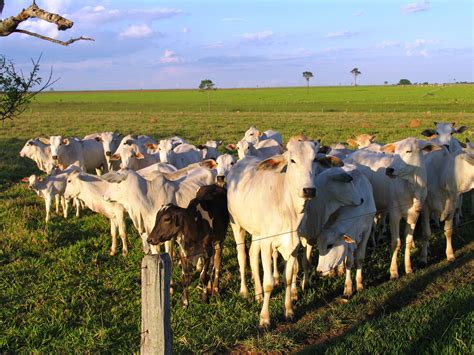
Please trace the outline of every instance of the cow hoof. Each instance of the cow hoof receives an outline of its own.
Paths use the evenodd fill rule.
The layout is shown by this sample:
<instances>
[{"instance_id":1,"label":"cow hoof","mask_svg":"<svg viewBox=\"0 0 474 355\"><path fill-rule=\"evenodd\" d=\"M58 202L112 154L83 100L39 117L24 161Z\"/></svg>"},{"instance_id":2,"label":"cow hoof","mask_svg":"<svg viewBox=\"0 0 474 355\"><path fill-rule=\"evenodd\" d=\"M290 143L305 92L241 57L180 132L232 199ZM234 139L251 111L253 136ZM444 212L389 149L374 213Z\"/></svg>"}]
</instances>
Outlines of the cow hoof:
<instances>
[{"instance_id":1,"label":"cow hoof","mask_svg":"<svg viewBox=\"0 0 474 355\"><path fill-rule=\"evenodd\" d=\"M109 252L110 256L114 256L116 254L115 251L110 250L110 254Z\"/></svg>"},{"instance_id":2,"label":"cow hoof","mask_svg":"<svg viewBox=\"0 0 474 355\"><path fill-rule=\"evenodd\" d=\"M453 256L449 256L451 257L447 257L447 259L450 263L451 262L455 261L455 257Z\"/></svg>"},{"instance_id":3,"label":"cow hoof","mask_svg":"<svg viewBox=\"0 0 474 355\"><path fill-rule=\"evenodd\" d=\"M350 292L352 293L346 292L345 291L342 297L343 299L348 300L351 298L352 298L353 294L354 293Z\"/></svg>"},{"instance_id":4,"label":"cow hoof","mask_svg":"<svg viewBox=\"0 0 474 355\"><path fill-rule=\"evenodd\" d=\"M274 288L278 288L280 285L280 280L276 278L274 278Z\"/></svg>"},{"instance_id":5,"label":"cow hoof","mask_svg":"<svg viewBox=\"0 0 474 355\"><path fill-rule=\"evenodd\" d=\"M248 291L246 290L240 290L239 295L243 298L245 299L248 298Z\"/></svg>"},{"instance_id":6,"label":"cow hoof","mask_svg":"<svg viewBox=\"0 0 474 355\"><path fill-rule=\"evenodd\" d=\"M129 253L128 252L127 250L123 250L122 252L122 256L125 256Z\"/></svg>"},{"instance_id":7,"label":"cow hoof","mask_svg":"<svg viewBox=\"0 0 474 355\"><path fill-rule=\"evenodd\" d=\"M295 318L294 313L292 312L290 312L286 314L285 318L287 322L294 322Z\"/></svg>"},{"instance_id":8,"label":"cow hoof","mask_svg":"<svg viewBox=\"0 0 474 355\"><path fill-rule=\"evenodd\" d=\"M259 325L259 330L263 332L265 332L269 330L270 326L270 322L267 318L267 320L261 319Z\"/></svg>"},{"instance_id":9,"label":"cow hoof","mask_svg":"<svg viewBox=\"0 0 474 355\"><path fill-rule=\"evenodd\" d=\"M397 280L399 277L398 273L394 274L391 274L390 279L391 280Z\"/></svg>"},{"instance_id":10,"label":"cow hoof","mask_svg":"<svg viewBox=\"0 0 474 355\"><path fill-rule=\"evenodd\" d=\"M187 302L183 302L182 305L183 309L187 309L189 305Z\"/></svg>"},{"instance_id":11,"label":"cow hoof","mask_svg":"<svg viewBox=\"0 0 474 355\"><path fill-rule=\"evenodd\" d=\"M259 303L259 304L263 302L263 298L262 294L256 294L255 297L256 302Z\"/></svg>"}]
</instances>

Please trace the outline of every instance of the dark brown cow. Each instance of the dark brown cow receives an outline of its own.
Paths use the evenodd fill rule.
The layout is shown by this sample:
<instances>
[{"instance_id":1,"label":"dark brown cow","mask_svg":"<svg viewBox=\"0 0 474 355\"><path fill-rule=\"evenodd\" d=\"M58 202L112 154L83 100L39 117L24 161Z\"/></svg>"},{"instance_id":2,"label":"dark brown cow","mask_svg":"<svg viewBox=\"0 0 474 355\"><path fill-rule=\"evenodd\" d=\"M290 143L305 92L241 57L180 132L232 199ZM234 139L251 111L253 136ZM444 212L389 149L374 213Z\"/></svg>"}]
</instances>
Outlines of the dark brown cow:
<instances>
[{"instance_id":1,"label":"dark brown cow","mask_svg":"<svg viewBox=\"0 0 474 355\"><path fill-rule=\"evenodd\" d=\"M202 300L207 303L208 294L218 293L218 283L221 260L222 243L227 231L229 220L229 215L227 207L227 193L224 188L214 185L208 185L200 188L195 198L191 201L186 209L169 204L165 206L157 213L155 225L148 239L148 243L155 245L175 238L180 246L180 254L182 269L182 276L183 294L182 299L183 307L188 307L188 286L190 282L190 264L195 264L200 256L204 258L204 264L200 276L203 287ZM211 258L214 263L210 269Z\"/></svg>"}]
</instances>

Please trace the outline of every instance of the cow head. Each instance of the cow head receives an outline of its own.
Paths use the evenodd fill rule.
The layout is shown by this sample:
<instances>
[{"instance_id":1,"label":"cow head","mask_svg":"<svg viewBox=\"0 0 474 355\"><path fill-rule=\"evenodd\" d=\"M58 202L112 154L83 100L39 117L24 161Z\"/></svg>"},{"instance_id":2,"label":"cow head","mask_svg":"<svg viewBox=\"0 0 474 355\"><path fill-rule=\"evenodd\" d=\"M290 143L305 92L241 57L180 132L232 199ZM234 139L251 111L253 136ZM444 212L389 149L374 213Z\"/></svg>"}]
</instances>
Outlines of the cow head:
<instances>
[{"instance_id":1,"label":"cow head","mask_svg":"<svg viewBox=\"0 0 474 355\"><path fill-rule=\"evenodd\" d=\"M237 143L236 148L238 153L239 159L242 159L249 154L249 152L252 148L254 145L254 143L246 141L247 140L242 140Z\"/></svg>"},{"instance_id":2,"label":"cow head","mask_svg":"<svg viewBox=\"0 0 474 355\"><path fill-rule=\"evenodd\" d=\"M391 164L386 169L386 175L393 178L396 177L404 177L413 175L417 169L421 168L423 164L423 151L432 151L442 149L437 145L428 141L419 140L414 138L407 138L403 140L395 143L386 144L381 150L386 153L395 154L394 158Z\"/></svg>"},{"instance_id":3,"label":"cow head","mask_svg":"<svg viewBox=\"0 0 474 355\"><path fill-rule=\"evenodd\" d=\"M70 144L70 140L68 138L64 138L61 136L51 136L49 139L52 159L57 162L64 146L68 146Z\"/></svg>"},{"instance_id":4,"label":"cow head","mask_svg":"<svg viewBox=\"0 0 474 355\"><path fill-rule=\"evenodd\" d=\"M163 139L165 140L160 140L158 147L159 154L160 158L160 162L166 163L170 163L172 161L173 147L174 149L173 144L171 140L169 139Z\"/></svg>"},{"instance_id":5,"label":"cow head","mask_svg":"<svg viewBox=\"0 0 474 355\"><path fill-rule=\"evenodd\" d=\"M115 154L111 156L110 160L121 160L121 165L120 163L121 168L126 169L128 168L136 170L135 159L144 159L144 155L138 151L132 146L123 146L119 154Z\"/></svg>"},{"instance_id":6,"label":"cow head","mask_svg":"<svg viewBox=\"0 0 474 355\"><path fill-rule=\"evenodd\" d=\"M156 245L172 239L178 236L182 232L184 221L184 216L185 210L177 206L171 204L167 204L160 209L157 214L154 227L148 237L147 242L153 245Z\"/></svg>"},{"instance_id":7,"label":"cow head","mask_svg":"<svg viewBox=\"0 0 474 355\"><path fill-rule=\"evenodd\" d=\"M244 137L242 140L246 141L255 145L256 144L260 141L260 137L264 134L258 130L255 126L251 126L245 133Z\"/></svg>"},{"instance_id":8,"label":"cow head","mask_svg":"<svg viewBox=\"0 0 474 355\"><path fill-rule=\"evenodd\" d=\"M467 128L466 126L462 126L458 128L455 128L455 123L435 122L434 123L436 127L435 129L427 129L420 133L423 135L429 137L436 143L439 145L443 145L450 151L452 151L453 147L454 134L459 134L464 132Z\"/></svg>"},{"instance_id":9,"label":"cow head","mask_svg":"<svg viewBox=\"0 0 474 355\"><path fill-rule=\"evenodd\" d=\"M102 143L105 156L107 162L109 163L110 159L110 158L114 152L114 142L117 138L118 137L117 133L111 132L101 132L99 136L95 138L95 140Z\"/></svg>"},{"instance_id":10,"label":"cow head","mask_svg":"<svg viewBox=\"0 0 474 355\"><path fill-rule=\"evenodd\" d=\"M79 170L75 170L68 174L66 188L64 194L65 199L75 198L79 196L81 189L79 184L78 183L81 174Z\"/></svg>"},{"instance_id":11,"label":"cow head","mask_svg":"<svg viewBox=\"0 0 474 355\"><path fill-rule=\"evenodd\" d=\"M337 201L342 206L360 206L364 201L359 191L355 186L353 181L354 179L352 175L360 174L358 171L354 170L349 173L338 167L334 167L326 171L315 179L317 182L320 176L322 178L323 186L318 182L318 188L324 188L331 198Z\"/></svg>"},{"instance_id":12,"label":"cow head","mask_svg":"<svg viewBox=\"0 0 474 355\"><path fill-rule=\"evenodd\" d=\"M335 269L344 262L349 253L355 251L356 244L350 236L344 233L340 233L337 229L332 228L330 229L326 229L318 236L318 246L319 256L317 270L322 276L327 276Z\"/></svg>"},{"instance_id":13,"label":"cow head","mask_svg":"<svg viewBox=\"0 0 474 355\"><path fill-rule=\"evenodd\" d=\"M217 166L217 182L222 185L224 184L227 176L229 172L235 163L235 160L233 156L229 154L224 154L219 156L218 156L216 160Z\"/></svg>"},{"instance_id":14,"label":"cow head","mask_svg":"<svg viewBox=\"0 0 474 355\"><path fill-rule=\"evenodd\" d=\"M375 139L375 135L365 134L360 134L353 139L351 138L346 141L349 145L353 146L357 146L359 148L363 148L368 146L373 143Z\"/></svg>"}]
</instances>

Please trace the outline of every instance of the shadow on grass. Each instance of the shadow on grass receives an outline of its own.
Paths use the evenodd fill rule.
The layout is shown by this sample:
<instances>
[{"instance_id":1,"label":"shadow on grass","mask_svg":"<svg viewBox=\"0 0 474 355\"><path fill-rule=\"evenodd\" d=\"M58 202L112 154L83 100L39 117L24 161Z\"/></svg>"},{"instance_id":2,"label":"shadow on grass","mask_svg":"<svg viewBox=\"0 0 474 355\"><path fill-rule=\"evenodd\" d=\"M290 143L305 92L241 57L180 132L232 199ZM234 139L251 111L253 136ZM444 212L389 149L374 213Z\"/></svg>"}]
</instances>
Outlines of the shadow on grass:
<instances>
[{"instance_id":1,"label":"shadow on grass","mask_svg":"<svg viewBox=\"0 0 474 355\"><path fill-rule=\"evenodd\" d=\"M341 334L303 350L303 353L323 353L331 347L343 342L347 337L353 334L360 328L366 324L401 310L413 301L437 278L448 272L464 267L470 261L474 259L474 250L471 250L459 257L453 262L440 267L419 277L415 277L406 286L394 293L388 300L378 307L376 311L361 321L350 327ZM438 320L431 328L436 330L445 329L452 317L445 316ZM444 310L452 315L456 310L462 309L464 313L469 308L473 308L472 304L468 306L461 303L457 305L452 305ZM463 308L449 308L454 306ZM415 351L415 349L410 350Z\"/></svg>"}]
</instances>

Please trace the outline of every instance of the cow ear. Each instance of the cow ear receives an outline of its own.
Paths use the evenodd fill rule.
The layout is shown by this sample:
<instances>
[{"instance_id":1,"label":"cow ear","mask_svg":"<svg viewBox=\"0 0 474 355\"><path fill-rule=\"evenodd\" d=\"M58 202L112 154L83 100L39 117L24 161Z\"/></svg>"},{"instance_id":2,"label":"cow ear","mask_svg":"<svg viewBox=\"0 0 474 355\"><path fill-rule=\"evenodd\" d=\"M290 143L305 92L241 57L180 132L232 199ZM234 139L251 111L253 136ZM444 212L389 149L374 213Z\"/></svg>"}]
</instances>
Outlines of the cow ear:
<instances>
[{"instance_id":1,"label":"cow ear","mask_svg":"<svg viewBox=\"0 0 474 355\"><path fill-rule=\"evenodd\" d=\"M124 144L126 145L130 145L134 144L134 141L131 139L129 139L125 141Z\"/></svg>"},{"instance_id":2,"label":"cow ear","mask_svg":"<svg viewBox=\"0 0 474 355\"><path fill-rule=\"evenodd\" d=\"M315 163L316 162L322 165L322 166L330 168L331 167L340 167L344 166L344 165L343 161L339 158L334 156L328 155L324 155L326 156L320 156L315 159Z\"/></svg>"},{"instance_id":3,"label":"cow ear","mask_svg":"<svg viewBox=\"0 0 474 355\"><path fill-rule=\"evenodd\" d=\"M387 144L382 147L381 150L386 153L391 153L392 155L395 151L395 147L396 148L395 144L391 143L389 144Z\"/></svg>"},{"instance_id":4,"label":"cow ear","mask_svg":"<svg viewBox=\"0 0 474 355\"><path fill-rule=\"evenodd\" d=\"M237 147L236 148L236 144L230 143L227 145L226 145L225 149L229 151L235 151Z\"/></svg>"},{"instance_id":5,"label":"cow ear","mask_svg":"<svg viewBox=\"0 0 474 355\"><path fill-rule=\"evenodd\" d=\"M41 176L39 177L38 178L39 181L43 181L44 179L45 178Z\"/></svg>"},{"instance_id":6,"label":"cow ear","mask_svg":"<svg viewBox=\"0 0 474 355\"><path fill-rule=\"evenodd\" d=\"M430 137L434 135L436 135L436 131L433 129L425 129L425 130L421 132L421 135L428 137Z\"/></svg>"},{"instance_id":7,"label":"cow ear","mask_svg":"<svg viewBox=\"0 0 474 355\"><path fill-rule=\"evenodd\" d=\"M346 140L347 144L349 144L351 146L358 146L358 144L354 139L350 138Z\"/></svg>"},{"instance_id":8,"label":"cow ear","mask_svg":"<svg viewBox=\"0 0 474 355\"><path fill-rule=\"evenodd\" d=\"M149 142L147 144L146 142L144 146L149 149L156 150L158 147L159 146L153 143Z\"/></svg>"},{"instance_id":9,"label":"cow ear","mask_svg":"<svg viewBox=\"0 0 474 355\"><path fill-rule=\"evenodd\" d=\"M99 136L94 138L96 139L95 140L98 142L102 142L102 138Z\"/></svg>"},{"instance_id":10,"label":"cow ear","mask_svg":"<svg viewBox=\"0 0 474 355\"><path fill-rule=\"evenodd\" d=\"M65 145L69 145L70 142L68 138L64 138L66 139L63 139L62 143Z\"/></svg>"},{"instance_id":11,"label":"cow ear","mask_svg":"<svg viewBox=\"0 0 474 355\"><path fill-rule=\"evenodd\" d=\"M21 179L21 182L29 182L29 177L25 177Z\"/></svg>"},{"instance_id":12,"label":"cow ear","mask_svg":"<svg viewBox=\"0 0 474 355\"><path fill-rule=\"evenodd\" d=\"M49 145L50 144L50 140L47 138L41 137L37 139L41 142L41 143Z\"/></svg>"},{"instance_id":13,"label":"cow ear","mask_svg":"<svg viewBox=\"0 0 474 355\"><path fill-rule=\"evenodd\" d=\"M134 152L134 157L138 159L144 159L144 155L140 152Z\"/></svg>"},{"instance_id":14,"label":"cow ear","mask_svg":"<svg viewBox=\"0 0 474 355\"><path fill-rule=\"evenodd\" d=\"M217 145L217 147L222 145L223 141L221 139L220 141L216 141Z\"/></svg>"},{"instance_id":15,"label":"cow ear","mask_svg":"<svg viewBox=\"0 0 474 355\"><path fill-rule=\"evenodd\" d=\"M342 172L331 176L331 180L339 182L348 183L352 181L353 181L353 177L347 173L346 172Z\"/></svg>"},{"instance_id":16,"label":"cow ear","mask_svg":"<svg viewBox=\"0 0 474 355\"><path fill-rule=\"evenodd\" d=\"M376 137L376 135L369 135L368 138L371 143L373 143Z\"/></svg>"},{"instance_id":17,"label":"cow ear","mask_svg":"<svg viewBox=\"0 0 474 355\"><path fill-rule=\"evenodd\" d=\"M259 163L258 164L256 168L257 170L270 171L281 172L283 168L287 165L287 159L285 155L276 155L274 156L264 160Z\"/></svg>"},{"instance_id":18,"label":"cow ear","mask_svg":"<svg viewBox=\"0 0 474 355\"><path fill-rule=\"evenodd\" d=\"M121 158L119 154L113 154L110 158L110 160L114 161L121 160Z\"/></svg>"},{"instance_id":19,"label":"cow ear","mask_svg":"<svg viewBox=\"0 0 474 355\"><path fill-rule=\"evenodd\" d=\"M200 166L210 169L214 169L217 168L217 164L215 160L211 159L206 159L208 160L203 160L200 164Z\"/></svg>"},{"instance_id":20,"label":"cow ear","mask_svg":"<svg viewBox=\"0 0 474 355\"><path fill-rule=\"evenodd\" d=\"M331 151L331 147L323 145L324 146L320 146L319 151L319 153L326 154L327 154Z\"/></svg>"},{"instance_id":21,"label":"cow ear","mask_svg":"<svg viewBox=\"0 0 474 355\"><path fill-rule=\"evenodd\" d=\"M428 141L422 141L424 140L420 141L420 148L424 151L429 152L438 150L443 149L437 145L432 143Z\"/></svg>"},{"instance_id":22,"label":"cow ear","mask_svg":"<svg viewBox=\"0 0 474 355\"><path fill-rule=\"evenodd\" d=\"M345 234L341 237L343 238L345 242L351 244L356 242L351 238L351 237L346 234Z\"/></svg>"},{"instance_id":23,"label":"cow ear","mask_svg":"<svg viewBox=\"0 0 474 355\"><path fill-rule=\"evenodd\" d=\"M202 144L200 144L196 146L199 150L203 150L203 149L207 148L206 145Z\"/></svg>"},{"instance_id":24,"label":"cow ear","mask_svg":"<svg viewBox=\"0 0 474 355\"><path fill-rule=\"evenodd\" d=\"M467 130L469 128L466 126L463 126L459 127L457 130L456 128L456 133L460 134Z\"/></svg>"},{"instance_id":25,"label":"cow ear","mask_svg":"<svg viewBox=\"0 0 474 355\"><path fill-rule=\"evenodd\" d=\"M258 135L259 137L263 136L263 132L260 132L259 130Z\"/></svg>"}]
</instances>

